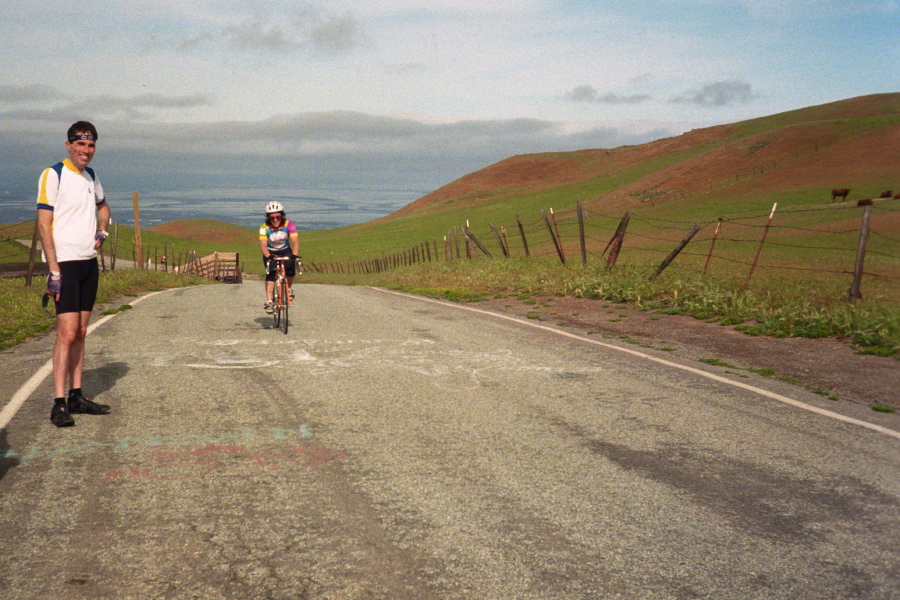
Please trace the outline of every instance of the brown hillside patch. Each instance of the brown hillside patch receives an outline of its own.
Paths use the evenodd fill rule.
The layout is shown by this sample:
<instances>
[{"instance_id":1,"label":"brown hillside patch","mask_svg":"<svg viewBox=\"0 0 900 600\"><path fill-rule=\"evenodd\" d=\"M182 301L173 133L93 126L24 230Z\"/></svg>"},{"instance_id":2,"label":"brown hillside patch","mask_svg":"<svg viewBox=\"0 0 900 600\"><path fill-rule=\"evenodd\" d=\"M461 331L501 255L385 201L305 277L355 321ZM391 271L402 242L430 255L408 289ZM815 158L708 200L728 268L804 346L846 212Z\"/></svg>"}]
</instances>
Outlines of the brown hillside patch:
<instances>
[{"instance_id":1,"label":"brown hillside patch","mask_svg":"<svg viewBox=\"0 0 900 600\"><path fill-rule=\"evenodd\" d=\"M597 153L602 153L605 157L608 152L599 150L588 150L562 155L544 154L515 156L504 160L490 167L472 173L434 191L380 220L387 220L420 210L453 201L454 207L461 207L473 205L487 195L494 196L501 192L514 193L525 190L538 190L574 182L587 177L584 166L585 159Z\"/></svg>"},{"instance_id":2,"label":"brown hillside patch","mask_svg":"<svg viewBox=\"0 0 900 600\"><path fill-rule=\"evenodd\" d=\"M199 219L184 219L160 224L148 229L150 231L187 240L228 244L243 244L252 243L257 240L257 235L254 230L218 221Z\"/></svg>"},{"instance_id":3,"label":"brown hillside patch","mask_svg":"<svg viewBox=\"0 0 900 600\"><path fill-rule=\"evenodd\" d=\"M743 192L756 195L767 189L828 188L824 201L831 201L830 189L837 187L851 187L850 201L875 196L881 191L879 182L889 185L893 179L897 182L896 187L900 186L900 122L898 125L848 137L833 145L829 146L767 173L764 179L748 181ZM877 187L868 190L868 182Z\"/></svg>"},{"instance_id":4,"label":"brown hillside patch","mask_svg":"<svg viewBox=\"0 0 900 600\"><path fill-rule=\"evenodd\" d=\"M805 121L817 121L845 119L849 117L859 118L883 116L900 113L900 94L892 93L883 93L857 97L816 106L808 107L772 116L775 118L799 119Z\"/></svg>"},{"instance_id":5,"label":"brown hillside patch","mask_svg":"<svg viewBox=\"0 0 900 600\"><path fill-rule=\"evenodd\" d=\"M681 135L636 146L515 156L465 176L438 189L378 221L384 221L445 205L449 208L462 208L503 201L518 194L584 181L622 171L648 161L709 146L707 151L664 168L594 199L593 208L608 210L650 200L663 202L713 192L724 199L787 189L849 187L859 181L889 181L897 172L900 124L876 123L881 129L864 131L848 126L846 120L900 115L900 94L878 94L815 106L734 124L693 130ZM718 147L713 146L746 131L765 128L764 132L737 138ZM900 190L900 182L890 184Z\"/></svg>"},{"instance_id":6,"label":"brown hillside patch","mask_svg":"<svg viewBox=\"0 0 900 600\"><path fill-rule=\"evenodd\" d=\"M653 199L655 203L681 199L701 193L714 194L724 200L730 197L757 196L770 192L793 189L841 187L857 181L885 181L897 176L897 166L900 162L900 124L859 134L836 124L814 126L796 126L749 136L662 169L618 188L596 199L595 204L608 207Z\"/></svg>"},{"instance_id":7,"label":"brown hillside patch","mask_svg":"<svg viewBox=\"0 0 900 600\"><path fill-rule=\"evenodd\" d=\"M378 221L388 220L423 209L452 202L454 207L474 206L489 197L525 191L534 191L572 183L620 171L638 163L659 158L673 152L681 151L700 145L718 141L734 133L734 128L729 125L694 130L676 137L662 139L638 146L626 146L614 149L589 149L572 152L532 154L515 156L465 176L432 192Z\"/></svg>"}]
</instances>

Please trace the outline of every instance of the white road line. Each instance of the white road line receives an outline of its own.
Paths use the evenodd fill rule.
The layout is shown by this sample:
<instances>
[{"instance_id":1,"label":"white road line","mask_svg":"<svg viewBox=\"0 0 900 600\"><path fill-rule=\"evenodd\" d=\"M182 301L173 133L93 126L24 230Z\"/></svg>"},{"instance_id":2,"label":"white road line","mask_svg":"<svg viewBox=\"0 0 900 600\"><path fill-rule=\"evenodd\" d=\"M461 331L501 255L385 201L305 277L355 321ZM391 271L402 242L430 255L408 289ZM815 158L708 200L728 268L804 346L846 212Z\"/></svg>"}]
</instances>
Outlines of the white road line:
<instances>
[{"instance_id":1,"label":"white road line","mask_svg":"<svg viewBox=\"0 0 900 600\"><path fill-rule=\"evenodd\" d=\"M683 370L713 380L750 391L780 402L830 418L869 429L895 438L900 440L900 431L893 430L882 426L857 419L807 404L797 400L757 387L728 379L703 370L680 364L630 349L606 343L517 318L480 309L419 296L378 288L370 288L381 292L432 303L447 307L470 311L510 321L563 336L589 343L625 353L671 367Z\"/></svg>"},{"instance_id":2,"label":"white road line","mask_svg":"<svg viewBox=\"0 0 900 600\"><path fill-rule=\"evenodd\" d=\"M19 388L10 401L0 412L0 429L5 427L25 401L52 371L52 358L46 362L24 385ZM113 318L115 314L104 316L89 326L86 334L89 335L98 327L109 320ZM132 306L150 297L163 292L157 291L140 297L130 302Z\"/></svg>"}]
</instances>

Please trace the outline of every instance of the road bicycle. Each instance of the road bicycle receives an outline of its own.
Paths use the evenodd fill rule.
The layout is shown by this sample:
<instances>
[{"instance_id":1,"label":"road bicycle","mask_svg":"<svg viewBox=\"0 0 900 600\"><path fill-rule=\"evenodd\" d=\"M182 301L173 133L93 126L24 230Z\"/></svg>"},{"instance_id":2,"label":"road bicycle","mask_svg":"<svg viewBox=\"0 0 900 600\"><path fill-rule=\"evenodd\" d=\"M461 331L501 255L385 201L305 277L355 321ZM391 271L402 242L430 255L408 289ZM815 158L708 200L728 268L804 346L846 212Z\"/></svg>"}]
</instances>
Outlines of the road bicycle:
<instances>
[{"instance_id":1,"label":"road bicycle","mask_svg":"<svg viewBox=\"0 0 900 600\"><path fill-rule=\"evenodd\" d=\"M273 315L274 319L274 328L281 328L287 335L289 324L289 308L292 303L292 298L291 291L288 285L285 269L285 263L294 258L283 256L273 256L270 260L270 269L274 267L275 277L275 286L273 295L274 311Z\"/></svg>"}]
</instances>

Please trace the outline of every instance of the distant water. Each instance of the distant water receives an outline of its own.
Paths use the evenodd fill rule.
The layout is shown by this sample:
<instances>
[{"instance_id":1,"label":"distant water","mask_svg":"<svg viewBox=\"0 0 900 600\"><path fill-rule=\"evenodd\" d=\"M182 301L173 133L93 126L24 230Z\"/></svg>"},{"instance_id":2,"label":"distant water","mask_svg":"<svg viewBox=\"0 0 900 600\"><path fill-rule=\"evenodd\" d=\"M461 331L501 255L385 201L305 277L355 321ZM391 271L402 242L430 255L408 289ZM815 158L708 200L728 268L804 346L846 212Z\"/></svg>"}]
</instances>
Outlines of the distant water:
<instances>
[{"instance_id":1,"label":"distant water","mask_svg":"<svg viewBox=\"0 0 900 600\"><path fill-rule=\"evenodd\" d=\"M142 228L148 228L160 223L183 219L214 219L249 228L256 228L263 222L265 205L273 199L283 203L289 219L294 220L300 230L323 230L366 222L389 214L426 194L429 190L365 189L345 188L329 190L221 189L139 194L140 220ZM31 220L35 217L36 190L28 194L0 192L0 224ZM134 224L133 200L130 192L106 192L114 220L130 226Z\"/></svg>"}]
</instances>

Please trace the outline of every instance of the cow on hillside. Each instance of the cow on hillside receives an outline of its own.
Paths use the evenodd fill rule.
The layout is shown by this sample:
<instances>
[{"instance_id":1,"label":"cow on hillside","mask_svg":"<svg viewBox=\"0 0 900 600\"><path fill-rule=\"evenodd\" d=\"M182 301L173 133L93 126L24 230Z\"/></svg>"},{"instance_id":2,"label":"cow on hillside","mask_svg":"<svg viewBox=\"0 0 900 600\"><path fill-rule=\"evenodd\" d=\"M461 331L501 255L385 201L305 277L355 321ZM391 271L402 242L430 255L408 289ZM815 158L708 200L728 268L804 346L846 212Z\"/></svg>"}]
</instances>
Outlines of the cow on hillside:
<instances>
[{"instance_id":1,"label":"cow on hillside","mask_svg":"<svg viewBox=\"0 0 900 600\"><path fill-rule=\"evenodd\" d=\"M838 189L832 189L832 202L834 202L837 197L841 197L842 202L845 201L848 195L851 190L847 188L842 188Z\"/></svg>"},{"instance_id":2,"label":"cow on hillside","mask_svg":"<svg viewBox=\"0 0 900 600\"><path fill-rule=\"evenodd\" d=\"M885 191L880 194L880 198L886 199L887 198L891 198L894 191L890 190L886 190L888 191Z\"/></svg>"}]
</instances>

